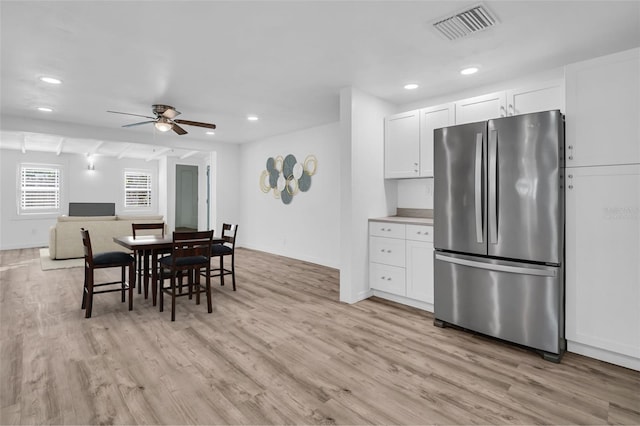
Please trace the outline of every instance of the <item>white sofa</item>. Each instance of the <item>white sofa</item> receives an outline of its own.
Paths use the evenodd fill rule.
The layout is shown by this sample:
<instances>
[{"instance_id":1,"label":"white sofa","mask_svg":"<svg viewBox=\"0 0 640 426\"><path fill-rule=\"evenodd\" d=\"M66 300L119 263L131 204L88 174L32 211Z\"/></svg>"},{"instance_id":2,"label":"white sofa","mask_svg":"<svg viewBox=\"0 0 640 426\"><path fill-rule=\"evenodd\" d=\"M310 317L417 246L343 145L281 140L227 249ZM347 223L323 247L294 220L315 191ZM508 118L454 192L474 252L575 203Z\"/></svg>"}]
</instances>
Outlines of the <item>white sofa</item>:
<instances>
[{"instance_id":1,"label":"white sofa","mask_svg":"<svg viewBox=\"0 0 640 426\"><path fill-rule=\"evenodd\" d=\"M51 259L59 259L82 258L84 254L80 230L84 228L89 230L93 252L98 253L108 251L127 251L125 248L113 242L113 237L119 236L132 235L132 223L162 223L164 217L160 215L148 216L121 216L62 216L58 217L56 225L50 228L49 243L49 251Z\"/></svg>"}]
</instances>

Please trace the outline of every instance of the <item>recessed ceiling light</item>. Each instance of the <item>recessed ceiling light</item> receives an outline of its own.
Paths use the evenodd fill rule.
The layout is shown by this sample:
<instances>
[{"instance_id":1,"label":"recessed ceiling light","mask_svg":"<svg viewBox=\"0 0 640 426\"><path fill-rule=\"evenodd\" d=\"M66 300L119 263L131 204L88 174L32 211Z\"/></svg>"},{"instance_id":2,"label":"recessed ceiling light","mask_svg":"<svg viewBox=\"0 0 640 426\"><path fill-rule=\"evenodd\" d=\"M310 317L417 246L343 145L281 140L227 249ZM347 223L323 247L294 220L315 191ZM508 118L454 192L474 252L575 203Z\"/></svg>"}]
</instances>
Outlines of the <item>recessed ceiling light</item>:
<instances>
[{"instance_id":1,"label":"recessed ceiling light","mask_svg":"<svg viewBox=\"0 0 640 426\"><path fill-rule=\"evenodd\" d=\"M259 118L255 115L248 115L247 118L247 120L252 121L257 121Z\"/></svg>"},{"instance_id":2,"label":"recessed ceiling light","mask_svg":"<svg viewBox=\"0 0 640 426\"><path fill-rule=\"evenodd\" d=\"M47 83L52 84L58 85L62 83L62 81L58 79L57 78L44 76L45 77L40 77L40 80Z\"/></svg>"},{"instance_id":3,"label":"recessed ceiling light","mask_svg":"<svg viewBox=\"0 0 640 426\"><path fill-rule=\"evenodd\" d=\"M52 112L53 110L52 108L48 107L37 107L37 110L44 112Z\"/></svg>"},{"instance_id":4,"label":"recessed ceiling light","mask_svg":"<svg viewBox=\"0 0 640 426\"><path fill-rule=\"evenodd\" d=\"M411 84L406 84L404 87L404 89L409 90L413 90L418 88L419 86L420 85L413 83L409 83Z\"/></svg>"},{"instance_id":5,"label":"recessed ceiling light","mask_svg":"<svg viewBox=\"0 0 640 426\"><path fill-rule=\"evenodd\" d=\"M215 132L213 131L206 131L205 133L208 135L215 135Z\"/></svg>"},{"instance_id":6,"label":"recessed ceiling light","mask_svg":"<svg viewBox=\"0 0 640 426\"><path fill-rule=\"evenodd\" d=\"M465 75L470 75L475 73L478 72L479 68L474 66L473 67L469 67L465 68L460 71L460 74Z\"/></svg>"}]
</instances>

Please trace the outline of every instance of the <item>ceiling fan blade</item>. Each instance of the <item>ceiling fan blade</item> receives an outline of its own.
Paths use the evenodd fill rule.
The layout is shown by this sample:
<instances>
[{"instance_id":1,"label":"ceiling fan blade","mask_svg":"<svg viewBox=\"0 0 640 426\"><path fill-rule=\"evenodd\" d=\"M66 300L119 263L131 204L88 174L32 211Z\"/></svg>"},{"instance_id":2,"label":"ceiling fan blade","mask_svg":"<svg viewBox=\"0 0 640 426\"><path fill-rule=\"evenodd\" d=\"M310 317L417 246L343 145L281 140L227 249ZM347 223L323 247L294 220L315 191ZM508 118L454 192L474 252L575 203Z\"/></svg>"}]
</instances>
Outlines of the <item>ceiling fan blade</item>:
<instances>
[{"instance_id":1,"label":"ceiling fan blade","mask_svg":"<svg viewBox=\"0 0 640 426\"><path fill-rule=\"evenodd\" d=\"M140 125L150 123L155 123L156 121L157 120L152 120L150 121L146 121L135 123L124 125L121 127L131 127Z\"/></svg>"},{"instance_id":2,"label":"ceiling fan blade","mask_svg":"<svg viewBox=\"0 0 640 426\"><path fill-rule=\"evenodd\" d=\"M174 122L172 127L173 131L179 135L183 135L188 133L188 132Z\"/></svg>"},{"instance_id":3,"label":"ceiling fan blade","mask_svg":"<svg viewBox=\"0 0 640 426\"><path fill-rule=\"evenodd\" d=\"M154 117L143 115L128 113L124 112L112 111L108 111L106 112L113 113L127 115L136 116L153 119L157 118L155 117Z\"/></svg>"},{"instance_id":4,"label":"ceiling fan blade","mask_svg":"<svg viewBox=\"0 0 640 426\"><path fill-rule=\"evenodd\" d=\"M166 109L162 114L162 116L166 118L173 119L177 116L181 114L182 113L174 109Z\"/></svg>"},{"instance_id":5,"label":"ceiling fan blade","mask_svg":"<svg viewBox=\"0 0 640 426\"><path fill-rule=\"evenodd\" d=\"M207 128L214 129L216 129L216 125L214 124L198 122L185 120L178 119L176 120L172 120L176 123Z\"/></svg>"}]
</instances>

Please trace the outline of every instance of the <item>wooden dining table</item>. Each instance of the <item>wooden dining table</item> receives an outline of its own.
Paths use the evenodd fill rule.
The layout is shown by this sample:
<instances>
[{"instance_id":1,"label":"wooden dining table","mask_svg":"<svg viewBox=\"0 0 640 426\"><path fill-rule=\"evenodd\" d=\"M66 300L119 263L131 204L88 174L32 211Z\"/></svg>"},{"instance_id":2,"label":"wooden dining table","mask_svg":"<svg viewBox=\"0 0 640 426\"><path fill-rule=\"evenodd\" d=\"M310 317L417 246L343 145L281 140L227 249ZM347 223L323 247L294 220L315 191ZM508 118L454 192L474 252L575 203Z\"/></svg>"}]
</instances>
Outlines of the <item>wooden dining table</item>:
<instances>
[{"instance_id":1,"label":"wooden dining table","mask_svg":"<svg viewBox=\"0 0 640 426\"><path fill-rule=\"evenodd\" d=\"M157 303L158 265L158 255L160 252L172 249L173 241L173 236L148 235L149 236L128 236L112 237L115 243L135 252L142 252L144 260L144 272L143 276L145 289L145 298L147 298L147 292L149 281L151 279L152 293L152 302L154 307ZM215 238L211 239L213 244L221 244L226 241L222 238ZM151 276L149 273L149 269L151 269ZM149 263L151 263L151 268L149 268Z\"/></svg>"}]
</instances>

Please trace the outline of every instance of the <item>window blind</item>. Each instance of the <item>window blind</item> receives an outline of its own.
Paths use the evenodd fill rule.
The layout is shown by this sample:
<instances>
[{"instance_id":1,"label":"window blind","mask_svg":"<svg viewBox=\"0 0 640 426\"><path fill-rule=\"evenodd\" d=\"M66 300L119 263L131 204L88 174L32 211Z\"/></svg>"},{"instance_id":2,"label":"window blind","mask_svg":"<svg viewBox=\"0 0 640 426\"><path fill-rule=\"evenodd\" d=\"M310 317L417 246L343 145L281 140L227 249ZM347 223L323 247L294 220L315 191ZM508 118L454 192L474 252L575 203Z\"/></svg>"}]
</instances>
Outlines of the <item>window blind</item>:
<instances>
[{"instance_id":1,"label":"window blind","mask_svg":"<svg viewBox=\"0 0 640 426\"><path fill-rule=\"evenodd\" d=\"M61 173L59 168L43 166L27 166L23 165L20 169L20 180L21 184L20 197L20 210L24 212L38 212L59 210L60 206L60 177Z\"/></svg>"},{"instance_id":2,"label":"window blind","mask_svg":"<svg viewBox=\"0 0 640 426\"><path fill-rule=\"evenodd\" d=\"M132 171L125 171L125 207L151 207L151 173Z\"/></svg>"}]
</instances>

